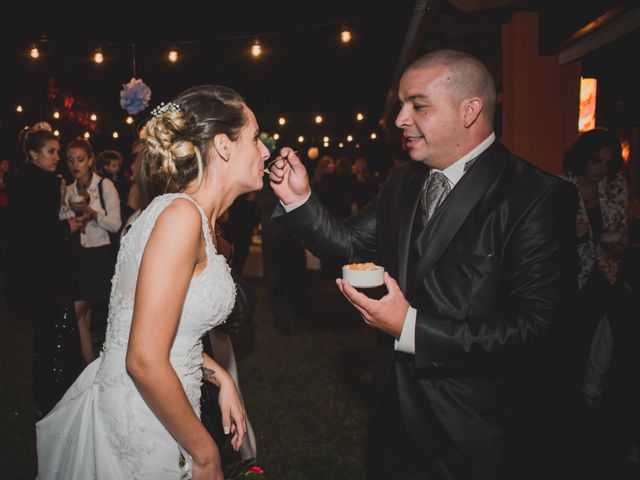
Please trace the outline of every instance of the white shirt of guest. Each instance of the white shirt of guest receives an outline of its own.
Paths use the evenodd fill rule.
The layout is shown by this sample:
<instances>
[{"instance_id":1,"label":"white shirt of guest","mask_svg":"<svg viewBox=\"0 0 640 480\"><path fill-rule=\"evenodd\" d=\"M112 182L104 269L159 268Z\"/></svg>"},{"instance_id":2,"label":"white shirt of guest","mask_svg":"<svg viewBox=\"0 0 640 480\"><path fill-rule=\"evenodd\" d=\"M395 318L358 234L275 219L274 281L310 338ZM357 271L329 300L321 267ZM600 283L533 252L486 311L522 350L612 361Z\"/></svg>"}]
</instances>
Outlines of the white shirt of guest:
<instances>
[{"instance_id":1,"label":"white shirt of guest","mask_svg":"<svg viewBox=\"0 0 640 480\"><path fill-rule=\"evenodd\" d=\"M434 169L434 170L443 173L450 185L452 190L465 173L464 167L467 162L476 157L486 150L495 140L495 133L492 132L487 138L466 154L448 167L441 171ZM400 338L396 340L394 346L395 350L406 353L415 354L415 329L417 310L409 305Z\"/></svg>"},{"instance_id":2,"label":"white shirt of guest","mask_svg":"<svg viewBox=\"0 0 640 480\"><path fill-rule=\"evenodd\" d=\"M105 178L102 183L102 189L105 206L105 208L102 207L99 192L99 182L103 178L93 172L90 184L87 190L90 197L89 205L97 214L95 219L90 221L86 226L85 231L80 233L80 242L83 247L88 248L103 246L110 244L109 232L113 233L117 233L121 225L120 200L116 187L110 180ZM71 195L78 195L77 182L75 181L70 185L68 185L63 203L60 208L59 217L61 220L73 217L75 214L69 207L69 199Z\"/></svg>"}]
</instances>

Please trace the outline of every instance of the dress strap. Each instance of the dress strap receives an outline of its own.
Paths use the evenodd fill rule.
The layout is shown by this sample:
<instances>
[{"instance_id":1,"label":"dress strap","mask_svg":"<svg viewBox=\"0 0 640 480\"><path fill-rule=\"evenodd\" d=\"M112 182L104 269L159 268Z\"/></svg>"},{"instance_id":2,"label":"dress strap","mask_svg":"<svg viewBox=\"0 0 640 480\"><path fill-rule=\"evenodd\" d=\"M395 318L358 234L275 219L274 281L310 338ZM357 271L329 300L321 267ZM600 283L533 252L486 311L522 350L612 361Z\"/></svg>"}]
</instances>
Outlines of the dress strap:
<instances>
[{"instance_id":1,"label":"dress strap","mask_svg":"<svg viewBox=\"0 0 640 480\"><path fill-rule=\"evenodd\" d=\"M202 230L205 241L207 257L210 257L216 254L216 250L213 242L209 219L206 214L203 207L192 197L190 195L183 192L173 194L173 198L183 198L187 199L193 203L197 208L201 215L202 225Z\"/></svg>"}]
</instances>

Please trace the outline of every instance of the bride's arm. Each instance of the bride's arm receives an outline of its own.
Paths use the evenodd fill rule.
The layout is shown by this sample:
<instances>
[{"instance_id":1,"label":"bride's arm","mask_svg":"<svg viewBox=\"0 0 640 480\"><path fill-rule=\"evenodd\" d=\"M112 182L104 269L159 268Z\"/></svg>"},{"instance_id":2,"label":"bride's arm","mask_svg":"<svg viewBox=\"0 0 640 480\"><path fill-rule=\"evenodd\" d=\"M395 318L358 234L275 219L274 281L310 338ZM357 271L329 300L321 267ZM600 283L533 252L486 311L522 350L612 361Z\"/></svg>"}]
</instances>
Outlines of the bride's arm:
<instances>
[{"instance_id":1,"label":"bride's arm","mask_svg":"<svg viewBox=\"0 0 640 480\"><path fill-rule=\"evenodd\" d=\"M243 440L246 430L245 415L244 408L233 379L217 362L204 352L203 357L203 378L219 387L220 391L218 396L218 400L222 415L222 421L225 434L232 433L231 443L235 450L239 450Z\"/></svg>"},{"instance_id":2,"label":"bride's arm","mask_svg":"<svg viewBox=\"0 0 640 480\"><path fill-rule=\"evenodd\" d=\"M194 458L194 470L221 477L220 456L215 443L193 410L179 379L169 360L169 354L180 318L186 294L200 254L202 237L201 218L195 206L185 199L176 199L160 214L152 231L144 251L139 271L131 330L126 359L126 367L145 401L177 442Z\"/></svg>"}]
</instances>

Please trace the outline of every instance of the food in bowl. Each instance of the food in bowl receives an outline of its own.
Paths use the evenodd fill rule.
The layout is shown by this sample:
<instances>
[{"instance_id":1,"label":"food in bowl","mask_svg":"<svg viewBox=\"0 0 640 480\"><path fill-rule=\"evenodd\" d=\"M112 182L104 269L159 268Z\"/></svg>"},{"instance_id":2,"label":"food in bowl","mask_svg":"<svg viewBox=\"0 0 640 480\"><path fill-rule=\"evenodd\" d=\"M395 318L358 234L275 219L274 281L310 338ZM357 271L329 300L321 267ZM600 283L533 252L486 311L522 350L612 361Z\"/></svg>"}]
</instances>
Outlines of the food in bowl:
<instances>
[{"instance_id":1,"label":"food in bowl","mask_svg":"<svg viewBox=\"0 0 640 480\"><path fill-rule=\"evenodd\" d=\"M342 270L342 278L350 283L353 287L362 288L369 288L383 285L384 281L383 276L384 268L368 261L367 263L355 263L343 265Z\"/></svg>"}]
</instances>

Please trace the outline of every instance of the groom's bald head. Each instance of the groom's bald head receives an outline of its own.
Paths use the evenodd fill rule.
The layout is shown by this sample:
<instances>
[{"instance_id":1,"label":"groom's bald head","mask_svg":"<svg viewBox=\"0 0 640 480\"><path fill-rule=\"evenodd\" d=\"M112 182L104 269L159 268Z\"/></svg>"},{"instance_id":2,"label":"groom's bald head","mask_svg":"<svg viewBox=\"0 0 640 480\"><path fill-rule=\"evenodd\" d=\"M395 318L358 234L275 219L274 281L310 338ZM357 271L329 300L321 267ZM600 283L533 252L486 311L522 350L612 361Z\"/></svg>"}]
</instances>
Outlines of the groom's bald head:
<instances>
[{"instance_id":1,"label":"groom's bald head","mask_svg":"<svg viewBox=\"0 0 640 480\"><path fill-rule=\"evenodd\" d=\"M482 100L483 108L482 113L488 123L492 126L496 102L496 91L493 77L484 64L470 54L454 50L443 49L427 53L410 64L407 70L429 68L445 68L446 74L443 80L452 97L458 101L471 97L476 96Z\"/></svg>"}]
</instances>

